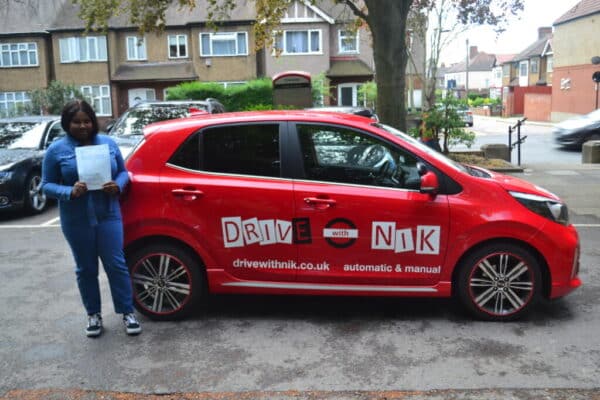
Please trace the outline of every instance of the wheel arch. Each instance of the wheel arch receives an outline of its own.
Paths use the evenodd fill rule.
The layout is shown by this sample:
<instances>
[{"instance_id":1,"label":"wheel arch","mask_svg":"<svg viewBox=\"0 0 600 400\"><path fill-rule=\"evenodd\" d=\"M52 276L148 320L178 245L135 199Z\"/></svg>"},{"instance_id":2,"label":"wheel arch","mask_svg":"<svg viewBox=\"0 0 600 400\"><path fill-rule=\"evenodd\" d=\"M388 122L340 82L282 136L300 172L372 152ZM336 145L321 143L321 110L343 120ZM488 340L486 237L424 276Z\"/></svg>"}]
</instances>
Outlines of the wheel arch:
<instances>
[{"instance_id":1,"label":"wheel arch","mask_svg":"<svg viewBox=\"0 0 600 400\"><path fill-rule=\"evenodd\" d=\"M168 244L180 247L197 262L200 267L200 273L204 275L204 282L208 282L205 264L202 258L194 249L194 248L184 241L170 236L162 235L149 236L141 237L127 244L124 249L125 256L126 258L133 253L144 247L152 245ZM205 290L209 290L206 286Z\"/></svg>"},{"instance_id":2,"label":"wheel arch","mask_svg":"<svg viewBox=\"0 0 600 400\"><path fill-rule=\"evenodd\" d=\"M530 252L538 262L540 266L540 270L542 277L542 294L545 298L549 298L551 289L551 280L549 268L545 258L543 256L537 249L526 242L517 239L506 237L499 237L486 240L478 243L466 250L457 261L452 272L452 296L456 295L457 282L460 266L464 261L468 257L473 253L486 246L500 243L503 244L509 243L520 247Z\"/></svg>"}]
</instances>

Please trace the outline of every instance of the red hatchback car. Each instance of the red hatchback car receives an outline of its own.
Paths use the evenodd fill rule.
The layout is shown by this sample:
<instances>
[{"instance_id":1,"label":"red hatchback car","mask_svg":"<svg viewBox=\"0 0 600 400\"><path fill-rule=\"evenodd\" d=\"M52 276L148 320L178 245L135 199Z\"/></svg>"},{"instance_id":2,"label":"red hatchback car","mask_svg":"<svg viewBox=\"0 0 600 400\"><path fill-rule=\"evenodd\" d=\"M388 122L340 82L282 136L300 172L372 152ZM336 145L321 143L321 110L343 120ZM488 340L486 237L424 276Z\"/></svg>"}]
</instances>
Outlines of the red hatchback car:
<instances>
[{"instance_id":1,"label":"red hatchback car","mask_svg":"<svg viewBox=\"0 0 600 400\"><path fill-rule=\"evenodd\" d=\"M131 270L137 310L156 320L182 318L205 293L336 295L457 297L477 317L490 320L512 320L529 311L539 298L561 298L579 286L579 239L575 228L569 223L567 207L558 197L528 182L479 168L460 165L394 129L364 117L331 113L285 111L223 114L163 122L146 127L143 140L126 161L132 182L122 201L127 259Z\"/></svg>"}]
</instances>

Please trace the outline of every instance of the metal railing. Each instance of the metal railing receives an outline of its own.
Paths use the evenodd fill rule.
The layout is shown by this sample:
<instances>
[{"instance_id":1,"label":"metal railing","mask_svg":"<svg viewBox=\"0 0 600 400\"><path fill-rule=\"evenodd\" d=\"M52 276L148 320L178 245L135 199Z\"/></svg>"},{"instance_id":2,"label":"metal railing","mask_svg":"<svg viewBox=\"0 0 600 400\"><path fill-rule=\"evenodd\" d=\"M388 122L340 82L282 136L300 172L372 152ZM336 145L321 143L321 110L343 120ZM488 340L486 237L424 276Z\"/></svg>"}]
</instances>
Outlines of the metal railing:
<instances>
[{"instance_id":1,"label":"metal railing","mask_svg":"<svg viewBox=\"0 0 600 400\"><path fill-rule=\"evenodd\" d=\"M509 126L508 131L508 145L509 151L511 155L512 160L512 151L515 146L517 147L517 157L518 165L521 166L521 145L525 140L528 137L526 136L521 137L521 127L527 119L526 117L518 121L514 126ZM516 129L517 135L517 139L513 144L512 139L512 134Z\"/></svg>"}]
</instances>

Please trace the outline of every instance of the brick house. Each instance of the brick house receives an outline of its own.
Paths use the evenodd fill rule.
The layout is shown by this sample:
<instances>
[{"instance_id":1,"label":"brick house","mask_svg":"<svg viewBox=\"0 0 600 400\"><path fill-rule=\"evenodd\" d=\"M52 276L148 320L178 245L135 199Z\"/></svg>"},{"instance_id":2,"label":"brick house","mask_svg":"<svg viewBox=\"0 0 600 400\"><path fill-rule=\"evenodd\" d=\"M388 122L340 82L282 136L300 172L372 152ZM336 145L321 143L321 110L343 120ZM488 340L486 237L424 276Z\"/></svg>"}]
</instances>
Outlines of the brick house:
<instances>
[{"instance_id":1,"label":"brick house","mask_svg":"<svg viewBox=\"0 0 600 400\"><path fill-rule=\"evenodd\" d=\"M166 11L166 29L160 33L146 33L144 37L122 17L112 17L106 33L84 33L84 23L78 16L78 8L68 0L47 0L36 2L10 2L10 7L0 11L0 116L30 102L29 91L46 87L53 80L76 85L91 99L101 121L105 122L118 116L134 103L141 100L164 100L169 88L182 82L195 81L218 82L224 85L236 84L264 76L271 77L286 70L303 70L315 75L324 73L332 92L324 103L339 105L356 105L364 101L357 96L360 85L374 79L375 74L370 34L366 29L352 30L348 25L355 19L350 10L329 0L322 0L315 5L305 0L291 2L276 37L276 45L280 51L279 57L270 48L256 51L252 25L257 17L251 2L239 7L215 30L207 25L206 7L198 0L194 10L181 12L175 4Z\"/></svg>"},{"instance_id":2,"label":"brick house","mask_svg":"<svg viewBox=\"0 0 600 400\"><path fill-rule=\"evenodd\" d=\"M593 73L600 70L600 65L592 64L592 58L600 55L600 42L597 37L600 30L600 0L582 0L554 22L554 34L553 43L554 53L552 82L553 86L551 117L553 121L560 121L578 115L588 113L598 108L598 84L592 80Z\"/></svg>"}]
</instances>

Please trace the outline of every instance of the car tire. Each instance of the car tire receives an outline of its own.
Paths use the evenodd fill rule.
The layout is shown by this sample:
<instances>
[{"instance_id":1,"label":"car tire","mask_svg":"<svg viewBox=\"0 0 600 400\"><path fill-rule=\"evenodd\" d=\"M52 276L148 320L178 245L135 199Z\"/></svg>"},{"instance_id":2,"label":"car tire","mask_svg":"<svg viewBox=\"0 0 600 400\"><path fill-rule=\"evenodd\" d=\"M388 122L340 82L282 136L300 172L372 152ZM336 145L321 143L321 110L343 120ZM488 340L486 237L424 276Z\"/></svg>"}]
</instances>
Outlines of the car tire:
<instances>
[{"instance_id":1,"label":"car tire","mask_svg":"<svg viewBox=\"0 0 600 400\"><path fill-rule=\"evenodd\" d=\"M160 244L156 243L142 247L126 257L131 274L135 307L141 313L154 320L177 320L188 316L206 291L206 282L203 267L191 253L190 251L183 247L168 243Z\"/></svg>"},{"instance_id":2,"label":"car tire","mask_svg":"<svg viewBox=\"0 0 600 400\"><path fill-rule=\"evenodd\" d=\"M485 246L468 255L459 266L457 278L457 290L460 300L470 313L479 319L497 321L508 321L520 318L532 309L541 296L542 288L542 279L540 265L536 258L530 251L521 246L509 243L493 243Z\"/></svg>"},{"instance_id":3,"label":"car tire","mask_svg":"<svg viewBox=\"0 0 600 400\"><path fill-rule=\"evenodd\" d=\"M43 192L41 189L41 180L42 180L40 172L36 171L32 171L27 177L25 181L23 197L24 201L24 208L27 213L32 214L37 214L42 212L46 209L48 202L47 196Z\"/></svg>"}]
</instances>

